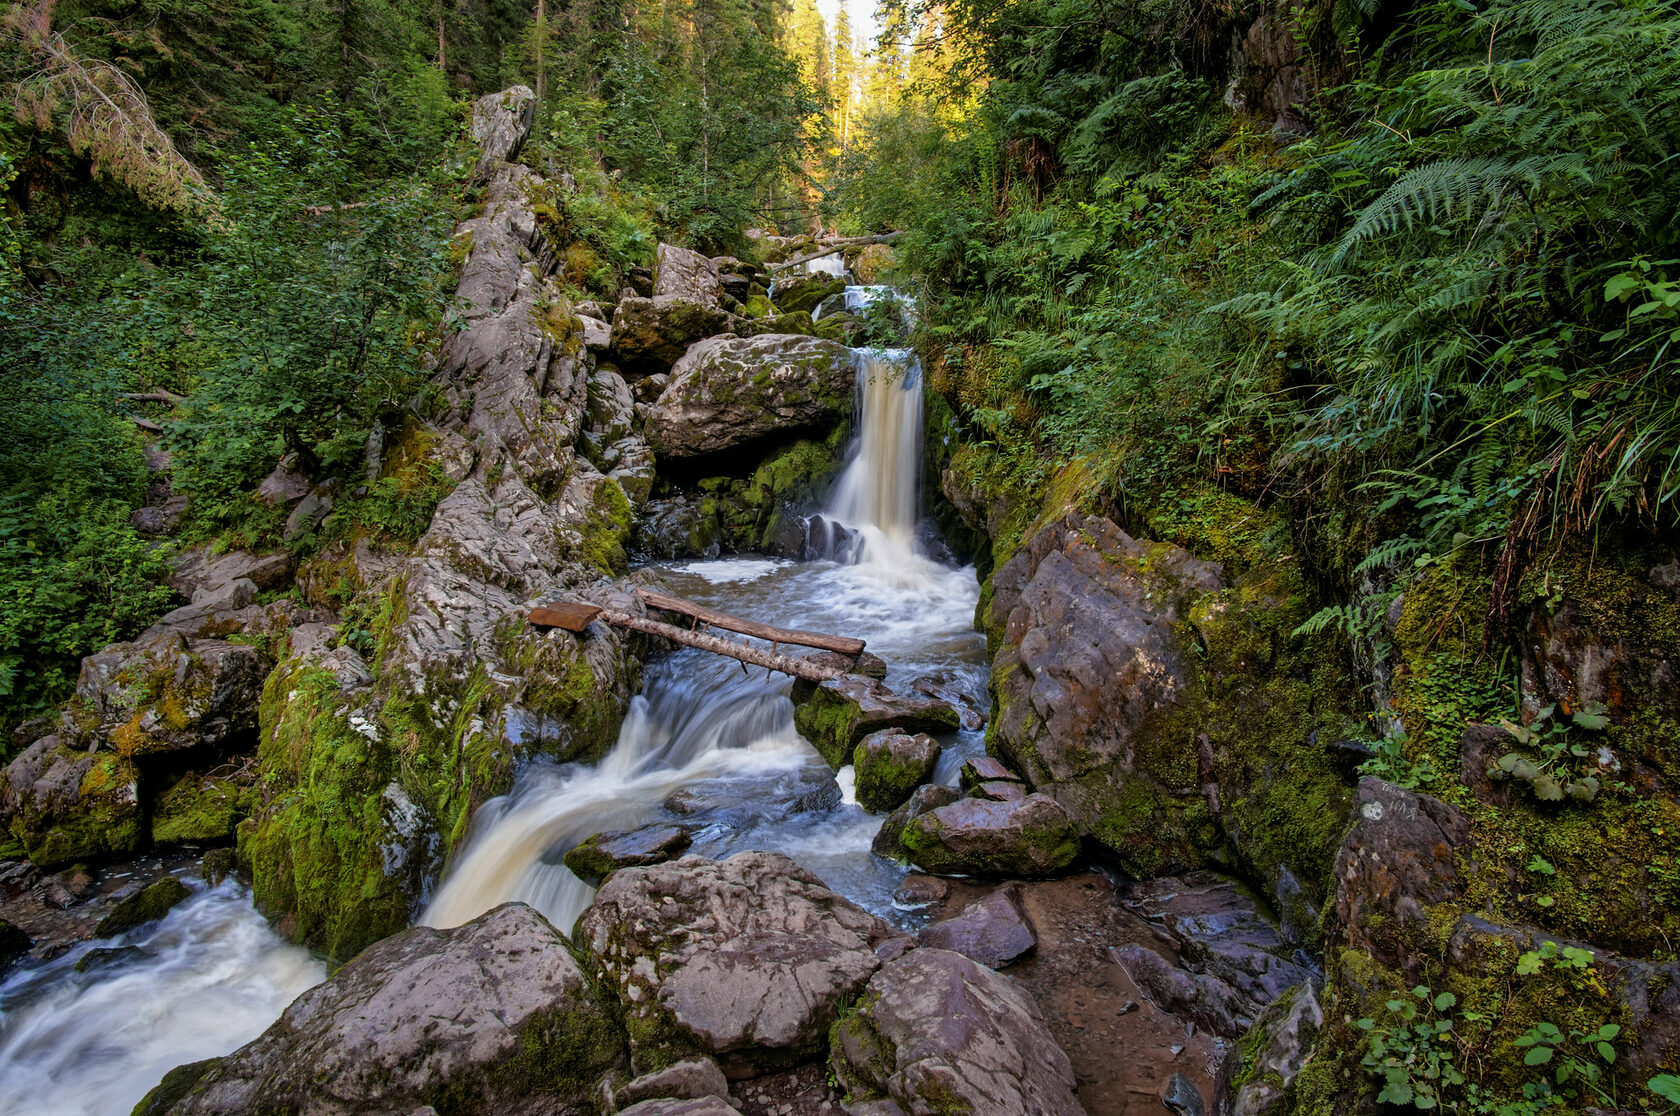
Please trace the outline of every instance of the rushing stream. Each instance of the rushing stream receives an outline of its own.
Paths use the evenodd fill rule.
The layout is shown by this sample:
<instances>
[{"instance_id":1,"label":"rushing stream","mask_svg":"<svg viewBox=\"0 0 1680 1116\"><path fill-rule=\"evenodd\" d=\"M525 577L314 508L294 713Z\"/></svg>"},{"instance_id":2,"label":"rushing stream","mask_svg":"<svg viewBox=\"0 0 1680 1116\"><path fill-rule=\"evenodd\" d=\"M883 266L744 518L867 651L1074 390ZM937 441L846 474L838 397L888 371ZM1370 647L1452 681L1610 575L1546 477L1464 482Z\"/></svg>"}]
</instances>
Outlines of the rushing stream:
<instances>
[{"instance_id":1,"label":"rushing stream","mask_svg":"<svg viewBox=\"0 0 1680 1116\"><path fill-rule=\"evenodd\" d=\"M869 853L880 819L851 802L849 768L838 779L794 730L788 680L702 651L684 650L651 664L614 747L597 765L531 763L508 795L485 804L420 921L440 928L460 924L505 901L525 900L568 933L593 894L560 860L567 850L594 833L667 819L695 828L692 851L716 858L749 848L783 851L863 907L893 918L892 894L903 872ZM113 964L74 973L86 946L0 983L0 1114L123 1114L172 1066L230 1051L259 1034L294 997L324 977L323 965L278 938L252 908L248 894L229 883L197 894L162 921L114 943L139 949ZM984 690L984 640L971 627L978 589L971 569L950 567L927 557L917 545L921 423L919 368L908 352L858 350L859 435L827 509L812 524L816 549L833 557L805 563L749 557L677 564L664 572L671 590L728 612L782 626L859 636L889 664L888 684L902 691L917 677L934 676L951 689L978 694ZM978 732L949 738L937 777L951 783L963 758L983 750ZM874 292L851 287L846 301L867 302Z\"/></svg>"}]
</instances>

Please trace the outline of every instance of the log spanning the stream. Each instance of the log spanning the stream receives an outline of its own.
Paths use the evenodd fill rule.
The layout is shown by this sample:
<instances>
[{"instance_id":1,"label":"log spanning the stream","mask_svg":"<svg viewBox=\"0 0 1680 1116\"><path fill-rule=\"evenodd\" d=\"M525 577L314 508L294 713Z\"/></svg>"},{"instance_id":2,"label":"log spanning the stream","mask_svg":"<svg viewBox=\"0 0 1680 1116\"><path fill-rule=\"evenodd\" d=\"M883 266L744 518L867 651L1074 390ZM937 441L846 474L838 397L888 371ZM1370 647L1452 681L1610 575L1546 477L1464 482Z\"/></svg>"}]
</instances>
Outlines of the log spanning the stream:
<instances>
[{"instance_id":1,"label":"log spanning the stream","mask_svg":"<svg viewBox=\"0 0 1680 1116\"><path fill-rule=\"evenodd\" d=\"M649 634L816 683L843 677L848 673L841 667L780 654L775 648L784 643L818 648L857 658L866 646L861 639L779 628L731 616L684 599L642 589L636 594L645 606L690 617L695 627L687 628L618 610L580 602L560 601L533 608L528 621L536 626L557 627L580 633L596 618L613 626ZM699 630L702 624L771 641L770 650L734 641Z\"/></svg>"}]
</instances>

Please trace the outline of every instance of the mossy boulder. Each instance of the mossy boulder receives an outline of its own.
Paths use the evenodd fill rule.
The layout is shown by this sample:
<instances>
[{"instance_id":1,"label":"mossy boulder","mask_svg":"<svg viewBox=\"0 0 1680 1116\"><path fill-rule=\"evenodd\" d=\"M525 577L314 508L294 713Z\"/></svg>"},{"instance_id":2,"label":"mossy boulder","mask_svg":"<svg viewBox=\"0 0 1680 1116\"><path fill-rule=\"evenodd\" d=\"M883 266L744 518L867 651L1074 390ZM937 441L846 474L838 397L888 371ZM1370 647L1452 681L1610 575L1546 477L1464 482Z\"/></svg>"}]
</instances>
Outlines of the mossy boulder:
<instances>
[{"instance_id":1,"label":"mossy boulder","mask_svg":"<svg viewBox=\"0 0 1680 1116\"><path fill-rule=\"evenodd\" d=\"M232 842L238 821L244 816L243 788L230 779L189 774L181 778L156 797L151 806L151 842L157 846L186 843L203 844L224 844Z\"/></svg>"},{"instance_id":2,"label":"mossy boulder","mask_svg":"<svg viewBox=\"0 0 1680 1116\"><path fill-rule=\"evenodd\" d=\"M424 1107L469 1116L515 1111L594 1112L594 1097L603 1077L626 1066L626 1034L611 995L574 956L566 939L527 906L508 903L452 931L415 927L372 946L324 982L304 994L261 1036L225 1057L174 1071L136 1110L156 1116L256 1111L289 1112L331 1110L410 1112Z\"/></svg>"},{"instance_id":3,"label":"mossy boulder","mask_svg":"<svg viewBox=\"0 0 1680 1116\"><path fill-rule=\"evenodd\" d=\"M1080 855L1080 841L1071 817L1053 798L1036 793L1014 802L967 798L918 814L906 822L900 839L911 863L932 874L1042 878L1055 876L1071 868Z\"/></svg>"},{"instance_id":4,"label":"mossy boulder","mask_svg":"<svg viewBox=\"0 0 1680 1116\"><path fill-rule=\"evenodd\" d=\"M694 343L732 329L734 318L716 303L706 304L675 296L644 298L631 296L619 302L611 326L611 354L627 376L644 376L669 371Z\"/></svg>"},{"instance_id":5,"label":"mossy boulder","mask_svg":"<svg viewBox=\"0 0 1680 1116\"><path fill-rule=\"evenodd\" d=\"M778 311L785 314L799 312L809 315L825 298L844 291L846 285L844 279L821 273L813 273L789 278L777 278L773 298Z\"/></svg>"},{"instance_id":6,"label":"mossy boulder","mask_svg":"<svg viewBox=\"0 0 1680 1116\"><path fill-rule=\"evenodd\" d=\"M96 925L94 933L99 938L113 937L162 918L177 905L191 896L191 889L179 879L171 875L166 875L144 889L122 901Z\"/></svg>"},{"instance_id":7,"label":"mossy boulder","mask_svg":"<svg viewBox=\"0 0 1680 1116\"><path fill-rule=\"evenodd\" d=\"M846 346L817 338L779 334L767 334L748 338L718 337L696 344L672 368L670 381L648 418L647 438L661 460L696 458L726 452L743 452L753 445L817 430L824 432L851 414L855 383L853 355Z\"/></svg>"},{"instance_id":8,"label":"mossy boulder","mask_svg":"<svg viewBox=\"0 0 1680 1116\"><path fill-rule=\"evenodd\" d=\"M949 785L926 783L916 788L906 801L884 819L872 840L871 849L875 855L903 863L907 862L909 854L903 844L903 831L913 819L926 812L961 800L963 792Z\"/></svg>"},{"instance_id":9,"label":"mossy boulder","mask_svg":"<svg viewBox=\"0 0 1680 1116\"><path fill-rule=\"evenodd\" d=\"M0 779L0 811L8 820L8 828L34 864L46 870L77 862L132 854L142 846L146 834L140 799L140 772L132 760L111 750L90 751L79 741L71 742L54 733L35 742L7 767Z\"/></svg>"},{"instance_id":10,"label":"mossy boulder","mask_svg":"<svg viewBox=\"0 0 1680 1116\"><path fill-rule=\"evenodd\" d=\"M270 663L259 647L218 639L189 639L180 630L160 624L136 642L112 644L83 660L75 697L82 712L97 734L124 756L138 757L232 744L254 731L256 701Z\"/></svg>"},{"instance_id":11,"label":"mossy boulder","mask_svg":"<svg viewBox=\"0 0 1680 1116\"><path fill-rule=\"evenodd\" d=\"M852 761L855 748L866 736L893 728L908 733L946 733L958 731L961 718L953 707L943 701L900 696L877 680L854 676L846 676L811 686L795 688L794 726L836 770Z\"/></svg>"},{"instance_id":12,"label":"mossy boulder","mask_svg":"<svg viewBox=\"0 0 1680 1116\"><path fill-rule=\"evenodd\" d=\"M925 734L908 734L896 728L870 734L857 744L853 756L857 802L866 810L876 813L890 812L906 801L914 790L932 776L942 750L938 742Z\"/></svg>"}]
</instances>

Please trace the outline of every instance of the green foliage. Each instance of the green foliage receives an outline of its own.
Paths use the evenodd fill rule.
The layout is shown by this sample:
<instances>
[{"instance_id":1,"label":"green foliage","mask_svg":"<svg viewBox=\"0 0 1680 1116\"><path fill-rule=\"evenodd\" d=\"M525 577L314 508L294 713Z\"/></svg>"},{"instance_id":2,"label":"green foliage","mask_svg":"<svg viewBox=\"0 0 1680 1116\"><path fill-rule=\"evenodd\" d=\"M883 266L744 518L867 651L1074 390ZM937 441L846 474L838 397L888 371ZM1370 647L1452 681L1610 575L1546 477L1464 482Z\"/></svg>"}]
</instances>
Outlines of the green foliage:
<instances>
[{"instance_id":1,"label":"green foliage","mask_svg":"<svg viewBox=\"0 0 1680 1116\"><path fill-rule=\"evenodd\" d=\"M1539 800L1558 803L1566 798L1589 803L1598 795L1602 770L1598 764L1598 749L1583 740L1576 730L1591 733L1602 732L1609 724L1606 707L1600 703L1587 703L1572 713L1567 721L1556 717L1557 707L1551 704L1541 710L1527 727L1505 719L1501 725L1517 742L1535 753L1533 758L1518 751L1502 754L1487 774L1495 780L1509 778L1525 784Z\"/></svg>"},{"instance_id":2,"label":"green foliage","mask_svg":"<svg viewBox=\"0 0 1680 1116\"><path fill-rule=\"evenodd\" d=\"M1403 731L1397 730L1372 743L1375 756L1359 765L1358 774L1376 776L1406 789L1426 788L1439 781L1441 773L1427 755L1410 755L1406 749L1407 737Z\"/></svg>"},{"instance_id":3,"label":"green foliage","mask_svg":"<svg viewBox=\"0 0 1680 1116\"><path fill-rule=\"evenodd\" d=\"M1384 1085L1376 1101L1427 1110L1440 1107L1443 1090L1465 1083L1464 1073L1454 1064L1456 1055L1451 1039L1454 1022L1450 1012L1458 1000L1450 991L1432 995L1430 988L1419 985L1407 995L1386 1001L1387 1017L1380 1026L1375 1018L1361 1018L1356 1025L1370 1035L1362 1063L1371 1074L1383 1077Z\"/></svg>"}]
</instances>

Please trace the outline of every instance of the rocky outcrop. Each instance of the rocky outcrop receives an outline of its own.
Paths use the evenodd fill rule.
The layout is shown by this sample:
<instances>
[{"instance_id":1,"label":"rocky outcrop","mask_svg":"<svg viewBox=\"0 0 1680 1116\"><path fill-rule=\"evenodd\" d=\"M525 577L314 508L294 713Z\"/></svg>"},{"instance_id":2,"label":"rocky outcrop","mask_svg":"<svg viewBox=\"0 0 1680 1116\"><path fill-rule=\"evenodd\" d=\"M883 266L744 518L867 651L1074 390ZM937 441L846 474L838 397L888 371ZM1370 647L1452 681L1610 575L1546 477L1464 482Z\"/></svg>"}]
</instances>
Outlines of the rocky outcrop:
<instances>
[{"instance_id":1,"label":"rocky outcrop","mask_svg":"<svg viewBox=\"0 0 1680 1116\"><path fill-rule=\"evenodd\" d=\"M1347 815L1349 792L1328 751L1313 740L1315 730L1334 740L1349 722L1350 687L1334 651L1292 634L1309 613L1305 593L1290 566L1257 563L1233 576L1177 546L1135 540L1107 519L1075 513L1040 529L995 571L983 619L995 651L991 682L997 708L987 744L1036 790L1054 798L1126 873L1143 878L1186 870L1228 855L1278 902L1294 935L1311 936L1325 897L1331 857Z\"/></svg>"},{"instance_id":2,"label":"rocky outcrop","mask_svg":"<svg viewBox=\"0 0 1680 1116\"><path fill-rule=\"evenodd\" d=\"M50 869L77 861L133 853L142 846L145 834L139 791L140 771L131 759L109 750L90 753L84 744L55 733L39 739L8 765L0 779L0 814L7 819L10 833L20 841L34 865Z\"/></svg>"},{"instance_id":3,"label":"rocky outcrop","mask_svg":"<svg viewBox=\"0 0 1680 1116\"><path fill-rule=\"evenodd\" d=\"M581 324L552 273L555 256L536 213L548 193L567 188L486 153L483 211L455 231L465 255L457 288L462 328L446 335L432 383L442 403L429 423L412 423L384 458L429 463L453 483L416 544L349 604L372 621L363 652L296 638L263 692L259 755L261 804L239 833L239 855L252 873L256 903L290 936L341 959L406 925L445 852L462 838L474 806L509 787L515 765L537 751L562 759L592 758L610 746L639 677L641 646L602 624L582 635L528 628L523 618L533 603L559 594L609 597L624 566L634 503L651 483L646 452L626 415L624 381L597 366L581 339ZM517 89L478 101L474 120L504 114L479 130L500 138L522 129L524 96Z\"/></svg>"},{"instance_id":4,"label":"rocky outcrop","mask_svg":"<svg viewBox=\"0 0 1680 1116\"><path fill-rule=\"evenodd\" d=\"M793 693L795 727L836 770L853 760L856 746L872 734L895 729L908 734L955 732L961 723L956 710L943 701L900 696L875 679L848 676L814 685L796 686Z\"/></svg>"},{"instance_id":5,"label":"rocky outcrop","mask_svg":"<svg viewBox=\"0 0 1680 1116\"><path fill-rule=\"evenodd\" d=\"M962 794L957 788L940 784L925 784L916 789L905 803L892 812L882 823L872 841L871 850L877 855L902 862L909 858L902 841L904 831L911 820L929 811L961 800Z\"/></svg>"},{"instance_id":6,"label":"rocky outcrop","mask_svg":"<svg viewBox=\"0 0 1680 1116\"><path fill-rule=\"evenodd\" d=\"M1016 801L996 801L970 797L919 814L907 821L900 839L910 862L926 871L939 874L1010 876L1033 879L1057 874L1070 868L1079 856L1080 843L1071 818L1053 798L1035 793Z\"/></svg>"},{"instance_id":7,"label":"rocky outcrop","mask_svg":"<svg viewBox=\"0 0 1680 1116\"><path fill-rule=\"evenodd\" d=\"M369 948L322 984L301 995L259 1038L224 1057L174 1070L135 1110L153 1116L262 1111L315 1112L411 1112L428 1105L453 1113L591 1112L601 1078L625 1064L625 1035L607 996L573 957L564 938L527 906L509 903L451 931L415 927Z\"/></svg>"},{"instance_id":8,"label":"rocky outcrop","mask_svg":"<svg viewBox=\"0 0 1680 1116\"><path fill-rule=\"evenodd\" d=\"M856 1006L834 1029L830 1065L848 1092L848 1110L856 1112L872 1101L890 1100L906 1115L961 1111L980 1113L1033 1113L1042 1116L1082 1116L1084 1110L1074 1096L1075 1079L1067 1058L1045 1028L1036 1005L1005 978L958 953L923 947L887 964L870 980Z\"/></svg>"},{"instance_id":9,"label":"rocky outcrop","mask_svg":"<svg viewBox=\"0 0 1680 1116\"><path fill-rule=\"evenodd\" d=\"M499 163L511 161L523 146L533 121L537 103L536 94L527 86L517 85L499 93L480 98L474 103L469 124L470 135L480 148L479 172L481 176L494 171Z\"/></svg>"},{"instance_id":10,"label":"rocky outcrop","mask_svg":"<svg viewBox=\"0 0 1680 1116\"><path fill-rule=\"evenodd\" d=\"M694 856L655 866L623 869L610 876L578 923L578 942L592 952L623 1006L631 1036L633 1066L643 1073L696 1054L716 1057L730 1075L749 1076L816 1055L843 1002L854 996L880 965L873 948L892 934L888 926L827 889L817 878L777 853L747 852L717 862Z\"/></svg>"},{"instance_id":11,"label":"rocky outcrop","mask_svg":"<svg viewBox=\"0 0 1680 1116\"><path fill-rule=\"evenodd\" d=\"M906 801L914 790L932 776L942 750L938 742L925 734L908 734L896 728L870 734L857 744L853 754L857 802L865 809L877 813L890 812Z\"/></svg>"},{"instance_id":12,"label":"rocky outcrop","mask_svg":"<svg viewBox=\"0 0 1680 1116\"><path fill-rule=\"evenodd\" d=\"M671 380L650 414L648 436L660 458L692 458L750 447L756 443L832 426L851 414L855 380L852 352L841 344L814 338L773 334L749 338L719 337L693 345L672 368Z\"/></svg>"},{"instance_id":13,"label":"rocky outcrop","mask_svg":"<svg viewBox=\"0 0 1680 1116\"><path fill-rule=\"evenodd\" d=\"M187 606L169 614L139 641L114 644L84 659L76 690L78 720L125 757L136 757L219 746L238 736L249 736L256 727L256 706L270 662L255 646L216 639L188 639L177 626L183 613L194 613L188 622L200 627L215 621L214 601Z\"/></svg>"},{"instance_id":14,"label":"rocky outcrop","mask_svg":"<svg viewBox=\"0 0 1680 1116\"><path fill-rule=\"evenodd\" d=\"M700 305L718 305L721 293L719 263L691 250L664 243L657 245L653 287L653 297L681 298Z\"/></svg>"}]
</instances>

